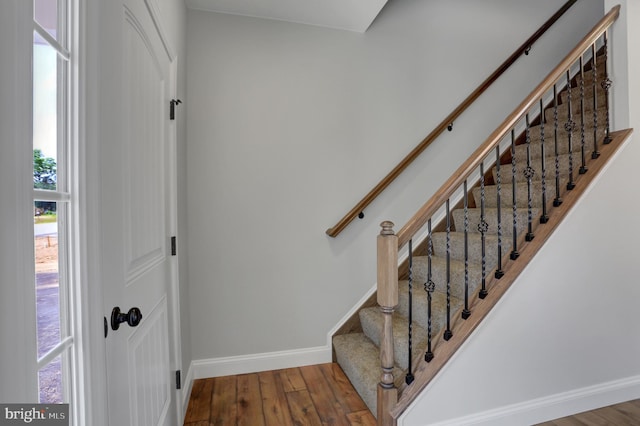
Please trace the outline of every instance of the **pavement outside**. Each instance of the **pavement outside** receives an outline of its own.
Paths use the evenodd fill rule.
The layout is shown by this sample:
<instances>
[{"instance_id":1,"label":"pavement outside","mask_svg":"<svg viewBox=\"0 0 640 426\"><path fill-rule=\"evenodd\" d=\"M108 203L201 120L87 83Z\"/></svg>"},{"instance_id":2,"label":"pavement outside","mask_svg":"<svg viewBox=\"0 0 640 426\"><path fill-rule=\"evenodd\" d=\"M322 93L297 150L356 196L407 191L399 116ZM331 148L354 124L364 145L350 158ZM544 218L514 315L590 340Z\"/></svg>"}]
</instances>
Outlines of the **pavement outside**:
<instances>
[{"instance_id":1,"label":"pavement outside","mask_svg":"<svg viewBox=\"0 0 640 426\"><path fill-rule=\"evenodd\" d=\"M35 237L36 269L36 285L38 357L41 357L61 341L60 324L59 284L58 263L58 240L57 235L41 235ZM39 371L40 403L63 403L62 370L61 358L58 357Z\"/></svg>"}]
</instances>

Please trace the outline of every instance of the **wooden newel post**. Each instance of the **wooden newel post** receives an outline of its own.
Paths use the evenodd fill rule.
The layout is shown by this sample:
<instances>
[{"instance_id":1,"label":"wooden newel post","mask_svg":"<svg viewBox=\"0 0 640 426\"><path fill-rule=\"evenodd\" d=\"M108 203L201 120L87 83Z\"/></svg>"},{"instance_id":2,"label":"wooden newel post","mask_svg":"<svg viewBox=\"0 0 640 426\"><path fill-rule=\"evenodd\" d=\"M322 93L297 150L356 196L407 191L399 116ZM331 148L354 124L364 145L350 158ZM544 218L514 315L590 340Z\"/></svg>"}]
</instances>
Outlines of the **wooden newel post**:
<instances>
[{"instance_id":1,"label":"wooden newel post","mask_svg":"<svg viewBox=\"0 0 640 426\"><path fill-rule=\"evenodd\" d=\"M394 421L390 414L390 410L397 404L397 389L394 384L393 370L394 364L394 356L392 322L392 316L398 303L398 239L393 230L394 223L385 220L381 225L382 229L377 239L377 300L384 318L381 338L380 351L382 373L377 392L377 419L378 425L393 425Z\"/></svg>"}]
</instances>

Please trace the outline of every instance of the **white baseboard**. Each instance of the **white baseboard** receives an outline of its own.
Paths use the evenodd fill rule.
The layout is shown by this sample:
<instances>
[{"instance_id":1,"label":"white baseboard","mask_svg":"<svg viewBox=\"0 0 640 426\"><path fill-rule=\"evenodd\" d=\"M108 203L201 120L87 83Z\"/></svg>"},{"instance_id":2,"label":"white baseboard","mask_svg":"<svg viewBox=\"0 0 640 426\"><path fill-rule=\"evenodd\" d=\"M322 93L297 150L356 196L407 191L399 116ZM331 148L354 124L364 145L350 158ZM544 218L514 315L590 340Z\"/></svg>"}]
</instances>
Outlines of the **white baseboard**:
<instances>
[{"instance_id":1,"label":"white baseboard","mask_svg":"<svg viewBox=\"0 0 640 426\"><path fill-rule=\"evenodd\" d=\"M430 426L453 426L457 425L492 426L507 426L535 424L631 400L640 398L640 376L636 376L602 384L574 390L503 407L475 414L430 424ZM401 420L399 424L408 426Z\"/></svg>"},{"instance_id":2,"label":"white baseboard","mask_svg":"<svg viewBox=\"0 0 640 426\"><path fill-rule=\"evenodd\" d=\"M294 350L218 358L199 360L194 360L191 364L190 371L193 371L193 380L202 378L241 374L295 367L316 364L326 363L332 361L332 350L330 345L325 346Z\"/></svg>"}]
</instances>

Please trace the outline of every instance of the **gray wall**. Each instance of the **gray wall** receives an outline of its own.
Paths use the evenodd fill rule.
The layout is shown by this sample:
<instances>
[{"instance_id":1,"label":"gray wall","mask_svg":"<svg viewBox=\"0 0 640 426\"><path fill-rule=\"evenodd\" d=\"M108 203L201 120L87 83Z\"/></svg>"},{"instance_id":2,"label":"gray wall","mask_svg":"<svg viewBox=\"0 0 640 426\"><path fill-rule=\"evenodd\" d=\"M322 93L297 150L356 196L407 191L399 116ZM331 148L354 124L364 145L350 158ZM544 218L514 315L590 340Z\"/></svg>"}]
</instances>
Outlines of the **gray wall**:
<instances>
[{"instance_id":1,"label":"gray wall","mask_svg":"<svg viewBox=\"0 0 640 426\"><path fill-rule=\"evenodd\" d=\"M355 222L335 240L323 234L541 24L561 6L561 1L398 0L390 2L367 32L361 34L251 18L189 11L187 31L189 128L187 157L190 305L193 359L199 360L325 346L328 333L375 283L375 239L381 220L390 219L400 227L566 53L602 15L602 1L583 1L526 57L481 100L412 167L365 212L365 220Z\"/></svg>"}]
</instances>

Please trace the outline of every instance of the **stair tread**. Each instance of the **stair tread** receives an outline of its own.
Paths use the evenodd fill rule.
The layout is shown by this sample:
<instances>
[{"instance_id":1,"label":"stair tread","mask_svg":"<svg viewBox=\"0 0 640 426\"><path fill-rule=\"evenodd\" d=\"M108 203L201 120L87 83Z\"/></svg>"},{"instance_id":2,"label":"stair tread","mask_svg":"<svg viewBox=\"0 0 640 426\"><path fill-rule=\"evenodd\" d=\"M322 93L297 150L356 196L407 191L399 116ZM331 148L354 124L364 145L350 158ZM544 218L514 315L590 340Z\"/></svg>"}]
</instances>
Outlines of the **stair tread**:
<instances>
[{"instance_id":1,"label":"stair tread","mask_svg":"<svg viewBox=\"0 0 640 426\"><path fill-rule=\"evenodd\" d=\"M528 208L528 190L527 181L516 182L516 205L521 208ZM542 208L542 180L532 180L531 185L531 190L532 208ZM513 203L513 197L512 193L513 187L512 183L501 184L501 206L511 208ZM555 174L553 174L545 180L547 206L549 206L551 201L555 196L556 187ZM489 205L496 205L497 201L497 186L491 185L486 187L485 192L485 203ZM564 193L568 179L568 177L561 175L559 180L560 182L560 194ZM474 189L473 193L475 200L480 198L479 190ZM577 176L577 170L573 177Z\"/></svg>"},{"instance_id":2,"label":"stair tread","mask_svg":"<svg viewBox=\"0 0 640 426\"><path fill-rule=\"evenodd\" d=\"M432 294L432 334L433 342L437 341L438 337L445 330L446 319L444 315L437 314L446 312L446 292L435 290ZM412 298L413 306L412 316L413 322L417 324L424 330L428 330L428 318L427 311L428 297L423 285L414 285ZM396 311L405 318L405 325L408 324L408 297L409 289L407 280L403 280L399 282L399 303ZM463 299L450 295L450 301L452 315L464 306Z\"/></svg>"},{"instance_id":3,"label":"stair tread","mask_svg":"<svg viewBox=\"0 0 640 426\"><path fill-rule=\"evenodd\" d=\"M379 348L368 338L362 333L351 333L342 335L334 336L333 343L336 355L337 361L371 412L376 416L377 398L377 386L380 380L381 373ZM392 373L396 379L396 386L401 385L403 378L403 370L395 366Z\"/></svg>"},{"instance_id":4,"label":"stair tread","mask_svg":"<svg viewBox=\"0 0 640 426\"><path fill-rule=\"evenodd\" d=\"M393 324L394 356L396 365L400 366L405 369L408 368L408 319L402 315L396 312L393 316ZM381 332L383 324L383 315L377 307L361 309L360 313L360 317L364 333L376 346L380 347ZM412 353L413 359L423 353L427 343L427 330L419 325L416 321L412 321Z\"/></svg>"},{"instance_id":5,"label":"stair tread","mask_svg":"<svg viewBox=\"0 0 640 426\"><path fill-rule=\"evenodd\" d=\"M465 262L453 259L449 259L451 296L459 299L464 299ZM431 279L435 285L436 291L442 294L446 294L446 258L438 256L432 255L431 259L432 267L432 274ZM422 284L428 281L428 256L414 256L413 270L414 282ZM469 284L471 294L481 281L481 272L482 268L480 264L473 262L468 262L467 272L469 279Z\"/></svg>"},{"instance_id":6,"label":"stair tread","mask_svg":"<svg viewBox=\"0 0 640 426\"><path fill-rule=\"evenodd\" d=\"M575 174L582 163L581 156L583 154L580 140L571 154L567 153L557 155L558 165L558 169L561 176L568 176L569 172L569 163L573 162L573 170ZM545 175L547 179L555 177L556 167L556 159L555 155L545 155ZM542 176L542 167L541 156L530 159L530 166L534 172L534 179L541 182ZM525 163L516 167L516 172L515 176L517 182L526 182L527 179L525 174L526 166L526 148L521 163ZM501 167L501 182L506 182L511 183L512 179L512 169L511 164L503 164ZM593 143L585 143L584 151L585 161L590 157L593 150ZM496 169L493 169L494 180L497 180ZM553 149L553 147L545 147L545 149Z\"/></svg>"},{"instance_id":7,"label":"stair tread","mask_svg":"<svg viewBox=\"0 0 640 426\"><path fill-rule=\"evenodd\" d=\"M555 156L555 135L553 122L544 124L545 156ZM532 158L536 158L541 156L542 139L540 126L535 126L531 128L530 137L530 149ZM568 134L564 128L564 122L560 121L557 132L558 154L564 154L569 152L568 145ZM579 120L576 129L572 134L573 148L574 151L579 150L580 141L582 136ZM592 145L593 141L594 128L592 119L585 124L585 136L586 142ZM598 138L600 144L606 131L606 123L603 119L604 117L599 115L598 124L596 131ZM526 161L526 151L527 145L523 143L515 147L516 157L517 161Z\"/></svg>"},{"instance_id":8,"label":"stair tread","mask_svg":"<svg viewBox=\"0 0 640 426\"><path fill-rule=\"evenodd\" d=\"M500 213L500 224L503 237L511 237L513 230L512 224L513 222L513 213L512 209L502 207ZM484 219L489 225L487 232L491 234L498 234L498 209L495 207L485 207L485 212ZM467 213L468 221L468 232L473 233L479 233L478 226L480 222L481 208L469 208ZM460 232L464 232L464 209L457 209L452 212L453 220L456 230ZM517 210L518 225L517 232L524 232L526 228L520 224L527 222L528 208L519 207ZM532 214L535 218L539 213L539 209L533 209Z\"/></svg>"}]
</instances>

